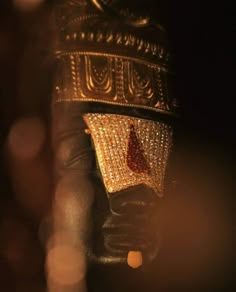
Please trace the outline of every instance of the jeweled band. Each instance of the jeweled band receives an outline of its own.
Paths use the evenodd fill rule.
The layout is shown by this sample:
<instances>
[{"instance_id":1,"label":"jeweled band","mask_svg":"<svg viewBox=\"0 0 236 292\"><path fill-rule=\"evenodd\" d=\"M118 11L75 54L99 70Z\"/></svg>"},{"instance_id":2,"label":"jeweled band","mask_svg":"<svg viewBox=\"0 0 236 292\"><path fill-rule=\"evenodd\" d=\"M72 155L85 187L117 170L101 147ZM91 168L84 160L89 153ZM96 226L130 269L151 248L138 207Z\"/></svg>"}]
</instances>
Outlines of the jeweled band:
<instances>
[{"instance_id":1,"label":"jeweled band","mask_svg":"<svg viewBox=\"0 0 236 292\"><path fill-rule=\"evenodd\" d=\"M77 0L79 1L59 1L57 17L60 34L58 48L55 53L58 59L58 68L56 76L54 102L68 101L95 102L130 107L139 108L153 112L158 112L170 115L177 115L178 104L171 91L173 74L169 63L170 54L167 41L166 32L148 18L136 17L115 9L105 9L114 7L113 1Z\"/></svg>"},{"instance_id":2,"label":"jeweled band","mask_svg":"<svg viewBox=\"0 0 236 292\"><path fill-rule=\"evenodd\" d=\"M161 197L163 193L165 172L170 151L172 144L173 128L163 123L125 116L112 114L85 114L84 119L91 133L94 143L98 161L105 187L110 194L136 185L143 184L151 188Z\"/></svg>"}]
</instances>

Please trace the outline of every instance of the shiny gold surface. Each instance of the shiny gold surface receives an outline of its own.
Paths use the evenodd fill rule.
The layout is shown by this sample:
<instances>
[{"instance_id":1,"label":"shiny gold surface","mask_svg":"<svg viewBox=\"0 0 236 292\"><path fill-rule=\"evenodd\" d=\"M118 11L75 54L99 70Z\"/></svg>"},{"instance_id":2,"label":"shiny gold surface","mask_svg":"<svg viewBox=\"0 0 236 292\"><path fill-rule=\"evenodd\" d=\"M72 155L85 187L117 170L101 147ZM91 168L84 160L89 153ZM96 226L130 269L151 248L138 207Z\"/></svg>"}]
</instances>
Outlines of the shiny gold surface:
<instances>
[{"instance_id":1,"label":"shiny gold surface","mask_svg":"<svg viewBox=\"0 0 236 292\"><path fill-rule=\"evenodd\" d=\"M164 179L167 162L172 143L172 128L165 124L158 122L125 116L112 114L85 114L84 119L91 133L93 141L95 146L98 162L104 182L106 188L109 193L113 193L139 184L144 184L151 188L160 196L162 196L164 184ZM143 151L142 155L144 156L145 164L141 172L139 168L137 171L129 166L128 148L130 136L130 127L134 127L140 147ZM136 153L134 148L134 155ZM143 162L141 161L141 167Z\"/></svg>"},{"instance_id":2,"label":"shiny gold surface","mask_svg":"<svg viewBox=\"0 0 236 292\"><path fill-rule=\"evenodd\" d=\"M58 61L61 68L60 74L57 74L54 97L55 102L68 101L81 101L96 102L132 107L141 108L157 112L161 112L170 115L176 115L175 110L175 101L170 99L168 91L168 74L164 68L158 65L134 58L122 57L117 55L89 52L78 52L74 53L61 55Z\"/></svg>"},{"instance_id":3,"label":"shiny gold surface","mask_svg":"<svg viewBox=\"0 0 236 292\"><path fill-rule=\"evenodd\" d=\"M155 112L174 116L178 116L178 104L171 91L173 74L171 66L171 58L166 31L148 16L138 15L126 9L123 4L116 1L98 0L76 0L72 1L60 0L56 12L57 25L59 29L58 42L54 52L58 65L55 76L54 102L69 102L74 101L90 103L100 103L122 107L129 107L143 109L151 115Z\"/></svg>"}]
</instances>

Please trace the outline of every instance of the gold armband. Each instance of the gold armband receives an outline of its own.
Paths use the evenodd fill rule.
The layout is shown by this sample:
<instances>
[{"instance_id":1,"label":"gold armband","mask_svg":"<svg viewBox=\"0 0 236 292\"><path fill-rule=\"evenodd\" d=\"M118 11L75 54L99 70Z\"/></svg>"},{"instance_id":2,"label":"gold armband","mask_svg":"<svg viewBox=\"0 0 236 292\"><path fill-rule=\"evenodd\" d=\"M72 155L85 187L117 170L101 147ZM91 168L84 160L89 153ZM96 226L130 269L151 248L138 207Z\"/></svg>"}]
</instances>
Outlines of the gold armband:
<instances>
[{"instance_id":1,"label":"gold armband","mask_svg":"<svg viewBox=\"0 0 236 292\"><path fill-rule=\"evenodd\" d=\"M172 127L163 123L136 118L121 115L111 114L87 114L83 117L88 126L93 139L99 165L106 189L110 193L116 192L139 184L144 184L151 188L160 196L162 196L165 171L170 150L172 143Z\"/></svg>"},{"instance_id":2,"label":"gold armband","mask_svg":"<svg viewBox=\"0 0 236 292\"><path fill-rule=\"evenodd\" d=\"M145 184L156 191L159 196L163 194L165 172L172 144L173 128L168 120L178 115L178 105L171 92L171 81L173 74L170 64L170 54L165 30L161 26L154 23L148 18L122 12L116 5L116 1L100 0L82 0L72 1L60 0L57 9L57 22L60 30L58 47L55 53L57 60L57 65L54 95L54 102L79 102L106 108L106 110L88 111L83 116L91 134L95 147L98 162L106 189L110 194L138 184ZM114 108L109 113L109 106Z\"/></svg>"}]
</instances>

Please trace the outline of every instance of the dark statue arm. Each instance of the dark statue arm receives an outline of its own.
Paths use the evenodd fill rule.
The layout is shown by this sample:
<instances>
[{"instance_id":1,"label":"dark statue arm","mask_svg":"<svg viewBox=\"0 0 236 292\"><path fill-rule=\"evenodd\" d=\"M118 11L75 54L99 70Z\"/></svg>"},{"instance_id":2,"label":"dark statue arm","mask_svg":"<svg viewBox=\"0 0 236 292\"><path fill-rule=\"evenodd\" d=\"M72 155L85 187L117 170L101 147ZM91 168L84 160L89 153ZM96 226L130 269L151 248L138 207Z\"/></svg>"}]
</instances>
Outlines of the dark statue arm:
<instances>
[{"instance_id":1,"label":"dark statue arm","mask_svg":"<svg viewBox=\"0 0 236 292\"><path fill-rule=\"evenodd\" d=\"M55 16L58 33L57 47L55 51L56 64L52 106L53 128L53 148L55 156L55 174L54 233L64 231L70 239L70 243L82 251L84 264L95 262L106 264L126 263L135 268L152 261L157 255L159 248L159 238L156 218L159 201L163 197L166 173L173 142L174 122L178 114L178 105L170 90L173 73L170 64L170 54L165 30L147 17L136 16L121 8L118 1L79 0L75 1L57 1L55 5Z\"/></svg>"}]
</instances>

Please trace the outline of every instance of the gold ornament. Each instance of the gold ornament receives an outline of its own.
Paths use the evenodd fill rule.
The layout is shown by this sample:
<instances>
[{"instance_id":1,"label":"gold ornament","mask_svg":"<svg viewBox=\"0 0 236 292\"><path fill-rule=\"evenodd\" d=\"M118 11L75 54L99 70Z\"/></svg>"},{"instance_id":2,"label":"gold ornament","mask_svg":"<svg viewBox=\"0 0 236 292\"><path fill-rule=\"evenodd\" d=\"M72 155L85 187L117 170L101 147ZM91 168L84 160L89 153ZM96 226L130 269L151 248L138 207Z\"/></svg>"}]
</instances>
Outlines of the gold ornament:
<instances>
[{"instance_id":1,"label":"gold ornament","mask_svg":"<svg viewBox=\"0 0 236 292\"><path fill-rule=\"evenodd\" d=\"M165 171L172 143L172 127L163 123L126 116L113 114L94 114L90 113L84 115L84 119L90 131L95 147L98 162L106 189L110 194L139 184L144 184L152 189L161 197L163 193Z\"/></svg>"}]
</instances>

